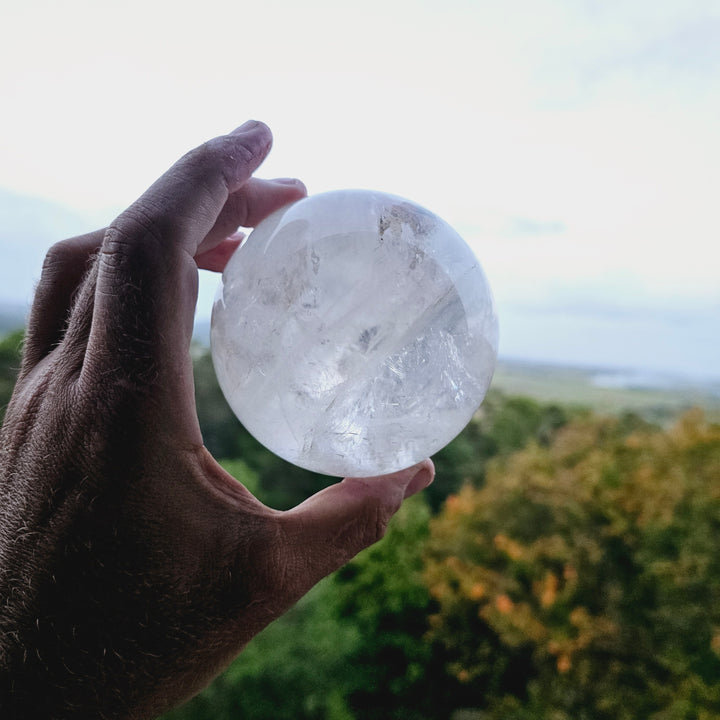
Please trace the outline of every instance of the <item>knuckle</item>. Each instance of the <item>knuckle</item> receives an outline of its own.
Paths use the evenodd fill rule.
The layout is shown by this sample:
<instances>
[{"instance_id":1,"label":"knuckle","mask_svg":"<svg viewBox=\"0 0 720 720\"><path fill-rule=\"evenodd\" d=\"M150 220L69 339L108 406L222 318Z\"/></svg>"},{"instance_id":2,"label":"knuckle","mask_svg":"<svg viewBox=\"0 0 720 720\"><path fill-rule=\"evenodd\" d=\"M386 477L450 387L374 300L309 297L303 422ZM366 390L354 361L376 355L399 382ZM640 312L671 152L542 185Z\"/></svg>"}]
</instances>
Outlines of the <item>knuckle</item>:
<instances>
[{"instance_id":1,"label":"knuckle","mask_svg":"<svg viewBox=\"0 0 720 720\"><path fill-rule=\"evenodd\" d=\"M103 250L111 251L115 249L121 250L134 245L139 241L143 241L148 237L158 239L162 237L163 224L162 215L157 207L147 207L149 200L144 198L143 202L138 202L132 205L120 215L116 219L108 228L103 243Z\"/></svg>"},{"instance_id":2,"label":"knuckle","mask_svg":"<svg viewBox=\"0 0 720 720\"><path fill-rule=\"evenodd\" d=\"M246 193L234 193L230 195L226 204L223 217L231 218L234 221L240 219L241 224L246 221L250 213L249 201ZM234 231L237 227L237 222L231 222L229 226Z\"/></svg>"},{"instance_id":3,"label":"knuckle","mask_svg":"<svg viewBox=\"0 0 720 720\"><path fill-rule=\"evenodd\" d=\"M107 228L101 248L102 263L105 267L118 268L129 264L141 267L149 257L160 254L165 249L167 232L162 214L137 202L135 205L125 211Z\"/></svg>"},{"instance_id":4,"label":"knuckle","mask_svg":"<svg viewBox=\"0 0 720 720\"><path fill-rule=\"evenodd\" d=\"M81 251L74 242L73 240L64 240L55 243L50 247L45 256L42 271L42 278L52 278L64 272L69 267L74 267L80 262L85 263L87 254Z\"/></svg>"}]
</instances>

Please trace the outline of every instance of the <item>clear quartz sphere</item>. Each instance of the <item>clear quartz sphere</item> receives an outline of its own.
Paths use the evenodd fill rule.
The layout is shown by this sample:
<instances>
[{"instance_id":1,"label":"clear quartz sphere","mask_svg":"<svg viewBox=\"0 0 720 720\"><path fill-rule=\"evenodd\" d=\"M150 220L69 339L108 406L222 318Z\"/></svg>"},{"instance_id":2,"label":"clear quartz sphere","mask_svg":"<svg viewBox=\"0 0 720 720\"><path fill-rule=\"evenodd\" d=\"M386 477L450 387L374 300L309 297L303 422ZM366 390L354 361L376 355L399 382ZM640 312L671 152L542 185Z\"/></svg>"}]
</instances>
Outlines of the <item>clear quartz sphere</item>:
<instances>
[{"instance_id":1,"label":"clear quartz sphere","mask_svg":"<svg viewBox=\"0 0 720 720\"><path fill-rule=\"evenodd\" d=\"M480 406L493 376L498 347L498 322L491 291L477 257L457 232L436 215L401 197L367 190L341 190L311 196L278 210L258 225L235 253L223 273L212 312L211 347L217 377L227 401L246 429L273 453L298 466L326 475L368 477L404 469L437 452L459 434Z\"/></svg>"}]
</instances>

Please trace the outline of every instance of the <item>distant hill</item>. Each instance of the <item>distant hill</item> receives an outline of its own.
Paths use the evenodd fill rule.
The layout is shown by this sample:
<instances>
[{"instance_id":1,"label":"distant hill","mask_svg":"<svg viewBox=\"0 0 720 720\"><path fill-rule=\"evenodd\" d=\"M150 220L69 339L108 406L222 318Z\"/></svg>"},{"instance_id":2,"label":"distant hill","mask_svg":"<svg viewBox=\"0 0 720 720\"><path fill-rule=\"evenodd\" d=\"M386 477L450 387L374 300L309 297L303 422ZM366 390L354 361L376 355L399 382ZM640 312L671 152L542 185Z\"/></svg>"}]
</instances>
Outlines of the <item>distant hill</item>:
<instances>
[{"instance_id":1,"label":"distant hill","mask_svg":"<svg viewBox=\"0 0 720 720\"><path fill-rule=\"evenodd\" d=\"M0 264L0 307L11 306L23 308L31 298L33 288L39 277L44 256L50 246L56 241L89 231L98 225L97 218L86 216L64 207L39 198L22 195L0 188L0 250L3 260Z\"/></svg>"},{"instance_id":2,"label":"distant hill","mask_svg":"<svg viewBox=\"0 0 720 720\"><path fill-rule=\"evenodd\" d=\"M635 412L651 420L662 422L673 418L685 409L695 406L701 407L714 419L720 420L720 382L693 380L677 376L608 369L556 365L501 358L493 380L492 387L510 395L528 396L540 401L591 408L596 411L610 413Z\"/></svg>"}]
</instances>

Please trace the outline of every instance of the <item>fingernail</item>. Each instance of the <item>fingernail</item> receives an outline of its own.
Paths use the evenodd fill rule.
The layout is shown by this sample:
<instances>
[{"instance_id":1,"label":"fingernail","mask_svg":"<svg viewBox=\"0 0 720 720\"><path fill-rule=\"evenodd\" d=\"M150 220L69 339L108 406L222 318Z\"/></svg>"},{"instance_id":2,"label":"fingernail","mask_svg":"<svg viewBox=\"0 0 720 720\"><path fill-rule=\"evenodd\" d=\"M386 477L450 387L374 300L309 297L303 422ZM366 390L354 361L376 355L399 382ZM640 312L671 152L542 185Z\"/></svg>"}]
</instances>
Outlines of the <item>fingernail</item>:
<instances>
[{"instance_id":1,"label":"fingernail","mask_svg":"<svg viewBox=\"0 0 720 720\"><path fill-rule=\"evenodd\" d=\"M248 120L229 134L233 135L256 134L265 132L270 134L269 128L262 122L254 120Z\"/></svg>"},{"instance_id":2,"label":"fingernail","mask_svg":"<svg viewBox=\"0 0 720 720\"><path fill-rule=\"evenodd\" d=\"M285 188L293 188L298 197L307 196L308 192L304 183L300 180L296 178L279 178L272 180L272 182Z\"/></svg>"},{"instance_id":3,"label":"fingernail","mask_svg":"<svg viewBox=\"0 0 720 720\"><path fill-rule=\"evenodd\" d=\"M412 477L405 489L404 497L406 498L417 493L427 487L433 482L435 473L434 466L431 461L427 460L416 466L417 471Z\"/></svg>"},{"instance_id":4,"label":"fingernail","mask_svg":"<svg viewBox=\"0 0 720 720\"><path fill-rule=\"evenodd\" d=\"M238 134L241 133L248 132L259 126L261 124L257 121L252 119L247 121L240 126L233 132Z\"/></svg>"}]
</instances>

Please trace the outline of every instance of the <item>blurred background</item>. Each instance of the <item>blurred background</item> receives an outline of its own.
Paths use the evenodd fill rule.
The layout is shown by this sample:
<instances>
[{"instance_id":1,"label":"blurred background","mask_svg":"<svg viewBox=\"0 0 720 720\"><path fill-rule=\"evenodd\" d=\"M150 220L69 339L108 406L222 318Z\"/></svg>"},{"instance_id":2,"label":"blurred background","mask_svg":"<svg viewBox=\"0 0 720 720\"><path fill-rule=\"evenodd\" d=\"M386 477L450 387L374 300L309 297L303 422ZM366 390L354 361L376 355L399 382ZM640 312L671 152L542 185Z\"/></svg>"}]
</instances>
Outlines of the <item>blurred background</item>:
<instances>
[{"instance_id":1,"label":"blurred background","mask_svg":"<svg viewBox=\"0 0 720 720\"><path fill-rule=\"evenodd\" d=\"M500 360L491 395L467 431L437 457L438 481L390 530L391 537L321 586L253 643L226 675L174 718L325 718L720 718L720 626L717 564L720 389L720 4L714 0L510 0L237 2L9 0L0 11L0 320L3 406L10 391L23 322L46 250L54 241L106 224L188 149L253 117L271 125L276 143L259 176L300 176L311 192L363 186L409 197L448 220L476 250L494 289L500 320ZM233 419L218 392L205 345L216 278L203 271L197 313L196 380L199 410L208 447L270 505L288 507L328 481L287 467L258 448Z\"/></svg>"}]
</instances>

